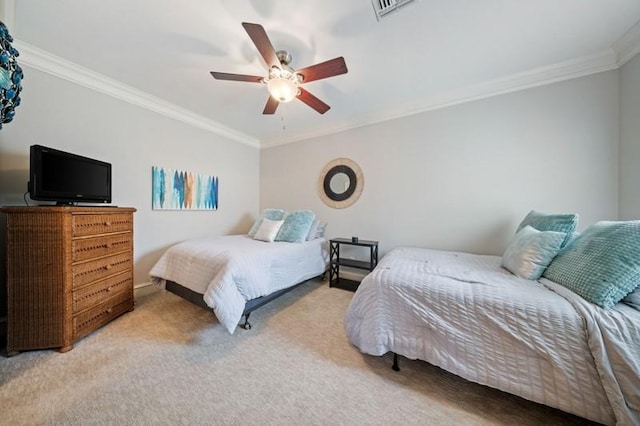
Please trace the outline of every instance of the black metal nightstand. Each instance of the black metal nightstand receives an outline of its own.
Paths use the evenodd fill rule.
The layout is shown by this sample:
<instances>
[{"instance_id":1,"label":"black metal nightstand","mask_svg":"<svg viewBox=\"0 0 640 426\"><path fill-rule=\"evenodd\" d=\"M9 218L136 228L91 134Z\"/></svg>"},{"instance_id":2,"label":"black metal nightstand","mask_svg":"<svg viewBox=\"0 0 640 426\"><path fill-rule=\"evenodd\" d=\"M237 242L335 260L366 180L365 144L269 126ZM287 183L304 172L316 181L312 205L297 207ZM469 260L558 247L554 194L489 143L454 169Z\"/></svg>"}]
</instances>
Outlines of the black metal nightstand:
<instances>
[{"instance_id":1,"label":"black metal nightstand","mask_svg":"<svg viewBox=\"0 0 640 426\"><path fill-rule=\"evenodd\" d=\"M360 282L340 277L340 266L343 266L371 271L374 269L378 262L378 241L363 240L348 238L335 238L330 240L330 275L329 279L330 287L335 287L353 291L359 286ZM348 259L341 257L340 250L341 245L361 246L369 248L369 261L362 260Z\"/></svg>"}]
</instances>

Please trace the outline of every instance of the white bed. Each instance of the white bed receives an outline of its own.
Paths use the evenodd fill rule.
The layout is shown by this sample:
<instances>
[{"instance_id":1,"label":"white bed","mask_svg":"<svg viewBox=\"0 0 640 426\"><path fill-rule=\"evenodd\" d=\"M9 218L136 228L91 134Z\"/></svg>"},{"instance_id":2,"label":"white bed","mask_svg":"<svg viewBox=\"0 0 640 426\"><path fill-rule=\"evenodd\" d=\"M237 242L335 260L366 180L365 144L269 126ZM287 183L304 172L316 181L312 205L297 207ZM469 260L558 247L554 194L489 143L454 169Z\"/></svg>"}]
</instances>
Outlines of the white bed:
<instances>
[{"instance_id":1,"label":"white bed","mask_svg":"<svg viewBox=\"0 0 640 426\"><path fill-rule=\"evenodd\" d=\"M246 309L247 302L276 293L324 273L326 269L328 255L325 238L318 238L300 243L278 242L267 242L256 240L247 235L230 235L224 236L199 238L183 242L168 249L150 271L152 282L163 288L167 282L176 283L196 294L201 295L203 300L214 312L219 320L232 334Z\"/></svg>"},{"instance_id":2,"label":"white bed","mask_svg":"<svg viewBox=\"0 0 640 426\"><path fill-rule=\"evenodd\" d=\"M519 278L501 267L501 257L403 247L388 252L374 271L363 280L349 306L345 318L345 327L349 340L364 353L378 356L391 352L413 359L424 360L471 381L483 384L605 424L640 424L640 311L622 302L608 310L597 307L556 283L543 278L538 281Z\"/></svg>"}]
</instances>

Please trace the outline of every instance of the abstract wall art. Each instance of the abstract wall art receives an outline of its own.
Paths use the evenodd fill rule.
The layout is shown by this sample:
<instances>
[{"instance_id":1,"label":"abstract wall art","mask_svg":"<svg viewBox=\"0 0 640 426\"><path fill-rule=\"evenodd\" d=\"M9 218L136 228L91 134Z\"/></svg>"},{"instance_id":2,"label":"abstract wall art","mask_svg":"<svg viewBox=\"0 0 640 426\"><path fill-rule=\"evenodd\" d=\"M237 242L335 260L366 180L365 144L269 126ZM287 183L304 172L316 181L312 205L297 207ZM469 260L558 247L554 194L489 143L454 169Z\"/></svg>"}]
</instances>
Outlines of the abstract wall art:
<instances>
[{"instance_id":1,"label":"abstract wall art","mask_svg":"<svg viewBox=\"0 0 640 426\"><path fill-rule=\"evenodd\" d=\"M16 48L12 46L13 39L4 23L0 22L0 129L2 129L3 124L11 122L15 114L15 108L20 105L21 99L22 84L23 74L22 68L18 64L16 58L20 55Z\"/></svg>"},{"instance_id":2,"label":"abstract wall art","mask_svg":"<svg viewBox=\"0 0 640 426\"><path fill-rule=\"evenodd\" d=\"M214 176L186 171L154 166L152 168L152 209L157 210L217 210L218 206L218 178Z\"/></svg>"}]
</instances>

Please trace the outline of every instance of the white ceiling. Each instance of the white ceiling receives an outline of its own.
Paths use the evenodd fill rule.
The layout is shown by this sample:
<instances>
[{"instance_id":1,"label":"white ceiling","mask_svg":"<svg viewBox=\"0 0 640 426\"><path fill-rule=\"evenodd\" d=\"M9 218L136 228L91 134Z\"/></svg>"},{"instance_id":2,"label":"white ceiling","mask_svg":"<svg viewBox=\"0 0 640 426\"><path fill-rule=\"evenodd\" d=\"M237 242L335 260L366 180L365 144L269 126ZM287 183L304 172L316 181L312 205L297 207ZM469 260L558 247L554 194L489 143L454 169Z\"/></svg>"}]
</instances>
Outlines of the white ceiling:
<instances>
[{"instance_id":1,"label":"white ceiling","mask_svg":"<svg viewBox=\"0 0 640 426\"><path fill-rule=\"evenodd\" d=\"M192 119L207 121L238 132L239 137L272 145L358 126L465 100L619 66L621 53L635 53L640 17L640 0L415 0L377 21L371 0L286 1L282 0L172 0L12 0L13 26L7 22L18 46L30 52L31 47L102 75L169 103L171 108L187 110ZM345 57L349 73L303 86L332 107L324 116L297 100L279 106L275 116L261 115L267 96L265 85L214 80L209 70L264 76L266 66L242 26L242 21L262 24L276 49L288 50L293 56L292 67L300 68L339 56ZM28 91L28 76L23 83Z\"/></svg>"}]
</instances>

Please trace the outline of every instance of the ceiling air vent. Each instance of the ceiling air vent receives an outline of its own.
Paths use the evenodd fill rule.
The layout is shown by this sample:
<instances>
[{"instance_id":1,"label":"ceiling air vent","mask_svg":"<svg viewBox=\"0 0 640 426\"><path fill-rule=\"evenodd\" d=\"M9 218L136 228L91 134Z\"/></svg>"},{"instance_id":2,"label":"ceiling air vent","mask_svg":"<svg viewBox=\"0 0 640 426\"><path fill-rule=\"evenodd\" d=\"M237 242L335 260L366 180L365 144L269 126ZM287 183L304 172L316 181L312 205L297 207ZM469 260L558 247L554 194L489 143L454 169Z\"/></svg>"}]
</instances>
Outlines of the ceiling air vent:
<instances>
[{"instance_id":1,"label":"ceiling air vent","mask_svg":"<svg viewBox=\"0 0 640 426\"><path fill-rule=\"evenodd\" d=\"M399 8L400 7L412 2L414 0L372 0L373 7L376 14L376 18L379 20L383 17L390 12Z\"/></svg>"}]
</instances>

